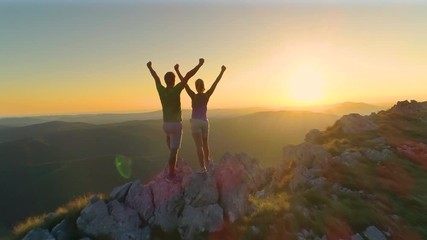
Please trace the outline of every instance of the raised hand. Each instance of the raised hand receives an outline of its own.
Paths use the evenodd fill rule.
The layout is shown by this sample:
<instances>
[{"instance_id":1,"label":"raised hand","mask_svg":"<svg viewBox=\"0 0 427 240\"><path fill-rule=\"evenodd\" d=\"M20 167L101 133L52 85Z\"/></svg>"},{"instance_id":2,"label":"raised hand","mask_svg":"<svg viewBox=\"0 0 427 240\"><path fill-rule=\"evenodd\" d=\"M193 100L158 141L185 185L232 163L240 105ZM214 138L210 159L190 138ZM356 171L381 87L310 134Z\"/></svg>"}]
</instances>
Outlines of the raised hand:
<instances>
[{"instance_id":1,"label":"raised hand","mask_svg":"<svg viewBox=\"0 0 427 240\"><path fill-rule=\"evenodd\" d=\"M147 64L147 67L150 68L152 67L152 62L150 60Z\"/></svg>"},{"instance_id":2,"label":"raised hand","mask_svg":"<svg viewBox=\"0 0 427 240\"><path fill-rule=\"evenodd\" d=\"M179 68L179 64L176 64L174 67L175 70L177 71Z\"/></svg>"},{"instance_id":3,"label":"raised hand","mask_svg":"<svg viewBox=\"0 0 427 240\"><path fill-rule=\"evenodd\" d=\"M201 66L204 62L204 59L202 58L199 59L199 63Z\"/></svg>"},{"instance_id":4,"label":"raised hand","mask_svg":"<svg viewBox=\"0 0 427 240\"><path fill-rule=\"evenodd\" d=\"M221 71L223 71L223 73L226 69L227 68L223 65L222 64Z\"/></svg>"}]
</instances>

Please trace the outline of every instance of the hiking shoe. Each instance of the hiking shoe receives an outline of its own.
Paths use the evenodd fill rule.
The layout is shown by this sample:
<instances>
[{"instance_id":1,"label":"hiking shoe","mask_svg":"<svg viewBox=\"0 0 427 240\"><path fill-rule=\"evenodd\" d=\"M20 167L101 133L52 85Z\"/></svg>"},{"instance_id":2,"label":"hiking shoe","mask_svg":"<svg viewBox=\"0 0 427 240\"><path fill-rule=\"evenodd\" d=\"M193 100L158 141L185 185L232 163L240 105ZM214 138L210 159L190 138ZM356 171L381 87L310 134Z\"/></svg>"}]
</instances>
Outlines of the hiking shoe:
<instances>
[{"instance_id":1,"label":"hiking shoe","mask_svg":"<svg viewBox=\"0 0 427 240\"><path fill-rule=\"evenodd\" d=\"M207 165L207 170L209 171L213 170L214 166L213 161L212 159L209 159Z\"/></svg>"},{"instance_id":2,"label":"hiking shoe","mask_svg":"<svg viewBox=\"0 0 427 240\"><path fill-rule=\"evenodd\" d=\"M181 179L176 175L175 174L173 175L167 175L166 178L165 178L167 182L172 183L179 183Z\"/></svg>"},{"instance_id":3,"label":"hiking shoe","mask_svg":"<svg viewBox=\"0 0 427 240\"><path fill-rule=\"evenodd\" d=\"M201 168L198 172L197 170L197 173L202 174L208 173L207 172L206 166L205 168Z\"/></svg>"}]
</instances>

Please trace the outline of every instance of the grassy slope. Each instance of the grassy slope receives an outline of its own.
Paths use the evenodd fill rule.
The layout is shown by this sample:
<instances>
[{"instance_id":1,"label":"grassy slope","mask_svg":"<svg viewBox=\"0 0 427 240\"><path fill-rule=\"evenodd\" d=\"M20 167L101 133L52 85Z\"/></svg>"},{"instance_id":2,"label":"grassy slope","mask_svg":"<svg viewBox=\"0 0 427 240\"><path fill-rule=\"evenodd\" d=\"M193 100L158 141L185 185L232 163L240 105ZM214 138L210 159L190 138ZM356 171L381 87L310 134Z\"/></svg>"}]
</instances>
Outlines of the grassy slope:
<instances>
[{"instance_id":1,"label":"grassy slope","mask_svg":"<svg viewBox=\"0 0 427 240\"><path fill-rule=\"evenodd\" d=\"M257 239L280 239L285 238L296 239L298 232L302 229L311 229L315 235L320 236L326 235L330 239L347 238L353 234L363 232L366 227L374 225L381 229L393 232L393 239L427 239L427 220L425 216L427 212L427 158L422 157L415 160L399 151L398 147L407 142L427 143L427 113L416 116L398 115L388 112L382 112L376 116L375 121L380 127L379 131L344 136L336 125L329 128L323 134L322 144L332 155L338 155L344 151L362 151L369 148L375 149L372 139L379 137L383 137L394 153L394 157L378 163L366 158L359 160L357 164L351 167L345 165L340 161L334 161L322 171L321 176L325 177L328 181L323 188L308 187L293 193L289 191L288 184L293 174L291 168L280 184L275 185L274 194L267 199L261 200L254 198L253 202L256 209L252 215L232 225L227 231L230 238ZM338 183L350 192L337 191L333 183ZM255 234L252 227L256 225L260 232ZM427 147L420 154L427 153Z\"/></svg>"}]
</instances>

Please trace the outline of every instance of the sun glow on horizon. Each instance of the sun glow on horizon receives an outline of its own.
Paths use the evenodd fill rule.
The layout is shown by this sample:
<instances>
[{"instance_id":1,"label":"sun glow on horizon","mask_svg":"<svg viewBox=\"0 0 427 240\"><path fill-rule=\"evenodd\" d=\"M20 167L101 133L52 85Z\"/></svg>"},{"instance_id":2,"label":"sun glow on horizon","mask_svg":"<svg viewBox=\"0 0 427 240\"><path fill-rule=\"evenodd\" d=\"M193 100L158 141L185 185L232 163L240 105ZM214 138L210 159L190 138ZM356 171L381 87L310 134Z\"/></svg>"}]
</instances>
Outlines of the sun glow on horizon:
<instances>
[{"instance_id":1,"label":"sun glow on horizon","mask_svg":"<svg viewBox=\"0 0 427 240\"><path fill-rule=\"evenodd\" d=\"M293 105L307 105L320 104L324 101L326 96L325 89L325 80L323 74L318 70L314 68L310 67L301 67L296 69L294 73L290 76L289 81L289 92L290 100Z\"/></svg>"}]
</instances>

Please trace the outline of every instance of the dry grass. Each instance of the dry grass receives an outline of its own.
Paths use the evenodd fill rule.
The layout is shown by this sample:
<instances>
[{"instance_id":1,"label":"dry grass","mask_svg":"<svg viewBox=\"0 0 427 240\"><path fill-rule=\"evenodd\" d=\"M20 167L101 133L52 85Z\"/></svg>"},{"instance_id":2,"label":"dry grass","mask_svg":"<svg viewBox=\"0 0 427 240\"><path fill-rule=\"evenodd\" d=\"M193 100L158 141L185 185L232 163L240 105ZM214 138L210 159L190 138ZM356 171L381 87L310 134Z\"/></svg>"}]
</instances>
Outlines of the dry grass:
<instances>
[{"instance_id":1,"label":"dry grass","mask_svg":"<svg viewBox=\"0 0 427 240\"><path fill-rule=\"evenodd\" d=\"M54 226L64 219L67 218L71 219L75 221L79 215L81 210L89 203L92 198L96 196L102 199L106 199L106 195L99 193L94 194L90 193L76 198L56 209L55 212L48 214L42 214L37 216L33 216L28 218L22 222L14 226L12 233L19 239L26 235L29 231L35 228L43 228L51 230Z\"/></svg>"}]
</instances>

